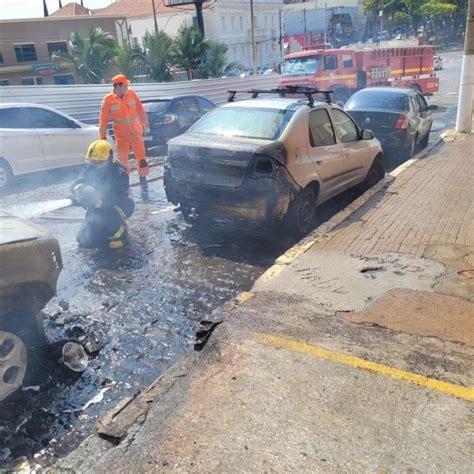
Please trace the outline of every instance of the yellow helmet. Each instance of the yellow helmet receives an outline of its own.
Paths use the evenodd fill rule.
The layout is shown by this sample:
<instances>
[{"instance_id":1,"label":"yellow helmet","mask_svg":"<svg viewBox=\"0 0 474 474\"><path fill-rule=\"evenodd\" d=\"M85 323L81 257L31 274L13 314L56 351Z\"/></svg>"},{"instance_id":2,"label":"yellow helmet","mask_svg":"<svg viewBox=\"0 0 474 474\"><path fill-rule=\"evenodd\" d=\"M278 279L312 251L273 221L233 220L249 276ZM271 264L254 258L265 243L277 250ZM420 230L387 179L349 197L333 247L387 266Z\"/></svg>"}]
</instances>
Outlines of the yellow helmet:
<instances>
[{"instance_id":1,"label":"yellow helmet","mask_svg":"<svg viewBox=\"0 0 474 474\"><path fill-rule=\"evenodd\" d=\"M97 164L100 162L105 162L111 158L112 158L112 146L107 140L103 139L98 139L90 144L87 150L85 157L86 162L93 164Z\"/></svg>"}]
</instances>

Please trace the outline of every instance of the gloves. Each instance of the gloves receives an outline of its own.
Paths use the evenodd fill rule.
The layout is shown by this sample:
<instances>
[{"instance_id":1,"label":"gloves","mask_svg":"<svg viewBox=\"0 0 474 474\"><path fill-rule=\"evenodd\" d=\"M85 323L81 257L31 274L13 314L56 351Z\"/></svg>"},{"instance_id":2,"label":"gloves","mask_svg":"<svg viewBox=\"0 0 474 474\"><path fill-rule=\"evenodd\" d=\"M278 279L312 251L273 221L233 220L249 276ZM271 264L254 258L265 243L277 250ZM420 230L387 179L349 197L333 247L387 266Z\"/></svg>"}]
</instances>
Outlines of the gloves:
<instances>
[{"instance_id":1,"label":"gloves","mask_svg":"<svg viewBox=\"0 0 474 474\"><path fill-rule=\"evenodd\" d=\"M99 199L98 193L92 186L81 183L74 187L72 191L74 196L73 201L77 202L77 205L81 205L82 207L86 208L94 207L96 203Z\"/></svg>"}]
</instances>

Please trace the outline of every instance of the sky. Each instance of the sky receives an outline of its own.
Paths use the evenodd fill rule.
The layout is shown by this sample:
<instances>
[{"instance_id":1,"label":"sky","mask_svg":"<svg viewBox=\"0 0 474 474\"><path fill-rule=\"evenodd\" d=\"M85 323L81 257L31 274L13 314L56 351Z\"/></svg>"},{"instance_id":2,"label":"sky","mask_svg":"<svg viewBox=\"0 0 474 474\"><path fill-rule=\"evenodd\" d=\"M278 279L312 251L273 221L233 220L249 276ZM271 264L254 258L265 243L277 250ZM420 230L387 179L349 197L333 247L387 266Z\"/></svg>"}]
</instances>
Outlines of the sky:
<instances>
[{"instance_id":1,"label":"sky","mask_svg":"<svg viewBox=\"0 0 474 474\"><path fill-rule=\"evenodd\" d=\"M0 20L26 18L43 17L43 0L0 0ZM113 3L113 0L83 0L83 6L91 9L104 7ZM48 11L51 14L59 8L59 0L47 0ZM62 0L63 7L69 3L73 3L73 0ZM76 3L80 4L80 0L76 0Z\"/></svg>"}]
</instances>

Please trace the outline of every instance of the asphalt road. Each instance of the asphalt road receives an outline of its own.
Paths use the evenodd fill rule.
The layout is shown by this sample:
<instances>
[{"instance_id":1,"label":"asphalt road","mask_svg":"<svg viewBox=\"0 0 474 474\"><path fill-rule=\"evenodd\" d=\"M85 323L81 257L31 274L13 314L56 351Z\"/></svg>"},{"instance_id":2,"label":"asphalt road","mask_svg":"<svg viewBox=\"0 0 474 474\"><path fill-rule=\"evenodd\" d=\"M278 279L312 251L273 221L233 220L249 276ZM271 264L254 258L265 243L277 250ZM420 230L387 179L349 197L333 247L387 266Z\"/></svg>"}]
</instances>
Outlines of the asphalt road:
<instances>
[{"instance_id":1,"label":"asphalt road","mask_svg":"<svg viewBox=\"0 0 474 474\"><path fill-rule=\"evenodd\" d=\"M68 208L42 214L48 202L68 196L68 187L78 171L72 171L49 173L21 180L14 192L0 199L0 207L24 216L38 216L33 220L49 230L60 242L65 267L59 279L58 294L45 308L46 332L50 345L45 353L38 355L32 384L39 389L20 392L1 406L0 423L0 446L10 449L10 457L27 456L32 462L44 466L67 453L92 431L97 418L115 405L121 399L142 390L187 352L193 350L194 336L199 323L223 303L242 291L248 290L259 275L294 242L274 234L272 230L243 225L221 224L212 229L201 229L188 226L166 201L160 178L151 182L148 194L136 187L130 192L138 207L129 222L132 238L129 248L109 254L78 249L74 238L85 211L78 208ZM442 130L454 126L461 53L444 53L445 69L439 73L441 80L441 93L430 98L430 102L441 106L436 114L431 141L436 140ZM101 349L89 362L87 370L81 375L72 374L60 361L60 350L65 341L77 339L84 335L89 336L99 344ZM359 195L350 191L319 208L317 226L345 207ZM162 173L162 166L154 166L151 176L158 178ZM389 172L399 164L395 159L387 163Z\"/></svg>"}]
</instances>

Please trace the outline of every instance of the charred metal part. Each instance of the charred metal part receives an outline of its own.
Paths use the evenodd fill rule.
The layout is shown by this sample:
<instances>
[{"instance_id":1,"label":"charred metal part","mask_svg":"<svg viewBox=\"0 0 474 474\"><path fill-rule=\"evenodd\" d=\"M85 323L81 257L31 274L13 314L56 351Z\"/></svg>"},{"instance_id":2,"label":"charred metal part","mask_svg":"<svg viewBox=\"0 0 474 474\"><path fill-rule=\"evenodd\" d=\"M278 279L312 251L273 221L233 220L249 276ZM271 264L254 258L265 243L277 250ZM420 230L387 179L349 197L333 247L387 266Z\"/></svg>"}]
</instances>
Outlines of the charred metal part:
<instances>
[{"instance_id":1,"label":"charred metal part","mask_svg":"<svg viewBox=\"0 0 474 474\"><path fill-rule=\"evenodd\" d=\"M216 322L212 321L204 320L199 323L200 327L196 333L195 339L194 350L199 351L203 349L212 333L217 326L223 322L221 321Z\"/></svg>"},{"instance_id":2,"label":"charred metal part","mask_svg":"<svg viewBox=\"0 0 474 474\"><path fill-rule=\"evenodd\" d=\"M276 141L257 149L256 154L269 156L281 164L281 165L286 166L287 162L287 151L283 144L277 141Z\"/></svg>"}]
</instances>

